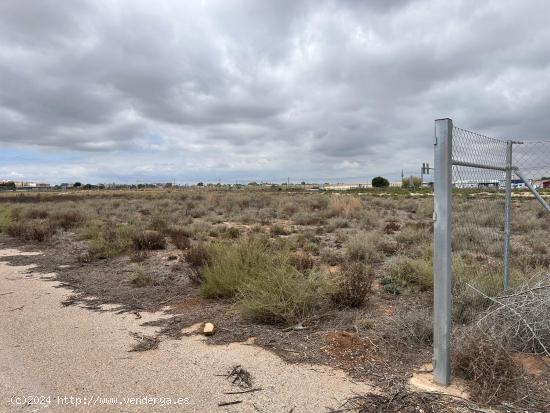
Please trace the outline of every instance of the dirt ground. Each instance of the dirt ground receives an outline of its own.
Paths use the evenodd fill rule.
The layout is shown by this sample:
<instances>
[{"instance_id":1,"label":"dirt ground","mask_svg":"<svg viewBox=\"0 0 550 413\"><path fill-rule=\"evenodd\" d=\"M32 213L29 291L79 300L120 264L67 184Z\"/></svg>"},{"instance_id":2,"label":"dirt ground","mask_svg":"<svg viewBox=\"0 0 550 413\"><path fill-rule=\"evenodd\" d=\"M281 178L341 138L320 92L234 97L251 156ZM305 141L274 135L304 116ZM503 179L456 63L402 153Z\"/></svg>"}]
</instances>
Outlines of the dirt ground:
<instances>
[{"instance_id":1,"label":"dirt ground","mask_svg":"<svg viewBox=\"0 0 550 413\"><path fill-rule=\"evenodd\" d=\"M396 311L404 312L407 305L416 306L424 300L429 300L430 296L397 297L379 292L374 294L368 308L364 310L350 309L319 315L318 319L310 321L308 325L285 328L280 326L249 322L241 317L229 301L203 299L199 293L199 288L185 274L189 270L176 250L152 252L142 266L146 265L155 274L156 284L137 289L128 282L128 276L134 266L130 257L120 257L113 260L101 260L88 263L79 261L78 241L61 239L50 245L33 245L2 236L1 245L28 251L34 254L4 254L3 259L13 265L32 266L31 272L39 276L53 279L73 291L63 299L63 306L77 305L95 311L103 312L104 306L108 305L115 312L140 316L146 312L158 312L164 314L162 318L141 321L144 326L153 328L153 336L159 341L179 339L186 335L193 335L194 331L182 332L198 323L211 322L216 326L216 334L206 339L209 344L222 345L247 341L275 353L288 363L306 363L326 365L344 370L357 380L368 380L380 388L386 390L404 386L415 370L431 360L431 353L411 346L410 353L400 344L398 352L392 343L379 336L367 338L361 337L373 327L370 320L375 319L380 320ZM66 249L66 245L73 245L71 250Z\"/></svg>"},{"instance_id":2,"label":"dirt ground","mask_svg":"<svg viewBox=\"0 0 550 413\"><path fill-rule=\"evenodd\" d=\"M63 233L50 244L34 244L1 236L3 271L0 301L0 309L3 313L1 330L10 332L0 338L1 366L11 366L0 371L2 383L14 383L1 388L3 401L10 392L38 390L36 394L83 396L89 388L99 396L117 393L113 397L153 395L190 397L194 403L173 411L296 412L348 411L363 412L409 411L418 412L472 411L472 406L460 399L441 398L430 391L415 393L408 391L408 380L430 362L430 351L395 343L389 338L368 333L381 330L370 323L383 322L385 316L407 312L408 308L429 307L430 293L395 297L375 289L367 308L323 314L305 326L286 327L245 322L229 301L203 299L188 273L190 269L178 251L170 248L149 253L147 260L138 264L155 274L155 282L145 288L137 288L129 281L136 264L130 255L107 260L85 261L85 246L70 233ZM238 391L223 375L239 364L250 371L261 391L226 396L225 392ZM198 323L213 322L217 333L207 339L197 334ZM133 407L131 411L156 411L149 406ZM221 407L217 404L233 401L242 403ZM153 349L149 351L128 351L133 349ZM40 360L46 354L52 361ZM54 406L64 412L67 406ZM547 368L540 381L547 377ZM27 406L28 411L39 411Z\"/></svg>"},{"instance_id":3,"label":"dirt ground","mask_svg":"<svg viewBox=\"0 0 550 413\"><path fill-rule=\"evenodd\" d=\"M321 366L288 364L274 354L259 347L245 343L237 343L220 346L208 346L200 336L183 337L179 340L163 340L156 350L143 352L130 352L135 342L132 332L144 337L154 335L154 328L143 326L143 322L161 319L167 315L142 312L139 316L130 312L119 314L112 311L93 312L76 306L63 306L62 302L71 294L59 282L45 281L29 273L29 266L12 266L2 261L0 265L0 311L3 315L0 319L0 412L24 411L31 412L43 410L65 412L79 411L118 412L122 411L205 412L221 411L236 412L312 412L327 411L329 407L337 407L346 399L357 393L371 392L369 384L353 382L343 371ZM164 407L159 404L138 405L123 401L123 397L143 398L145 395L175 399L180 398L188 400L179 406ZM253 388L247 390L234 385L224 375L236 365L240 365L251 374ZM0 256L39 258L13 249L2 249ZM59 404L58 397L74 397L74 403ZM28 396L35 396L35 401L22 407L13 404L29 400ZM103 398L117 399L116 405L107 405ZM253 389L262 389L253 392L234 394L225 393L248 391ZM50 405L45 408L47 395L51 397ZM241 402L220 407L219 403ZM77 396L81 405L75 406Z\"/></svg>"}]
</instances>

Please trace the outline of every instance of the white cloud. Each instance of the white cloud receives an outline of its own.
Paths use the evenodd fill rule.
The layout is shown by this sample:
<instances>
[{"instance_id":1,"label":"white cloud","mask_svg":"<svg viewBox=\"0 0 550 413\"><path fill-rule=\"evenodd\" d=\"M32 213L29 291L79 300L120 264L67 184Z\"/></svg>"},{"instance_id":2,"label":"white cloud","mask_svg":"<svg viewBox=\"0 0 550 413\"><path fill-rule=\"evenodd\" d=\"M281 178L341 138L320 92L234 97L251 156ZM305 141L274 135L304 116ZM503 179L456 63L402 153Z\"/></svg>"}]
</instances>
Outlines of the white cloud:
<instances>
[{"instance_id":1,"label":"white cloud","mask_svg":"<svg viewBox=\"0 0 550 413\"><path fill-rule=\"evenodd\" d=\"M16 169L26 176L86 180L154 180L163 179L195 180L200 177L284 179L288 175L301 179L334 180L383 174L398 176L402 168L416 171L421 162L431 160L432 119L451 116L457 124L501 136L543 137L550 127L547 116L550 100L550 28L547 24L547 3L543 1L335 1L215 1L193 2L136 0L131 2L76 0L62 6L55 1L27 2L8 0L0 4L0 142L22 149L31 147L40 152L43 159L21 160ZM50 157L58 151L76 156L53 166Z\"/></svg>"}]
</instances>

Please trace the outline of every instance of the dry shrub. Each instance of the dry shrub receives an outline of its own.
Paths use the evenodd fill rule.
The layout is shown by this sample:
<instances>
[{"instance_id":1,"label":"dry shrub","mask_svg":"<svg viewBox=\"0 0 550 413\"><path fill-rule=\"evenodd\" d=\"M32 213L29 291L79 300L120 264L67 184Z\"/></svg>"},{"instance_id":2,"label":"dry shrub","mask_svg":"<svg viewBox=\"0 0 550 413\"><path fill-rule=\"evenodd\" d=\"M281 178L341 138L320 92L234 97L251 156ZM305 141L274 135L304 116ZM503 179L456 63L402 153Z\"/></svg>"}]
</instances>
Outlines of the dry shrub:
<instances>
[{"instance_id":1,"label":"dry shrub","mask_svg":"<svg viewBox=\"0 0 550 413\"><path fill-rule=\"evenodd\" d=\"M78 226L82 224L85 220L84 216L80 213L76 211L63 211L55 213L50 216L50 221L54 226L59 227L66 231L70 229Z\"/></svg>"},{"instance_id":2,"label":"dry shrub","mask_svg":"<svg viewBox=\"0 0 550 413\"><path fill-rule=\"evenodd\" d=\"M293 217L293 222L297 225L314 225L319 224L320 220L321 220L318 214L313 212L297 212Z\"/></svg>"},{"instance_id":3,"label":"dry shrub","mask_svg":"<svg viewBox=\"0 0 550 413\"><path fill-rule=\"evenodd\" d=\"M384 233L388 234L392 234L401 229L401 225L398 223L394 221L389 221L391 222L387 222L384 227Z\"/></svg>"},{"instance_id":4,"label":"dry shrub","mask_svg":"<svg viewBox=\"0 0 550 413\"><path fill-rule=\"evenodd\" d=\"M331 198L328 204L328 216L338 216L349 219L352 218L358 218L361 216L361 212L365 209L365 207L359 198L354 197L350 196L340 196Z\"/></svg>"},{"instance_id":5,"label":"dry shrub","mask_svg":"<svg viewBox=\"0 0 550 413\"><path fill-rule=\"evenodd\" d=\"M432 315L431 310L421 307L412 307L385 318L382 330L382 335L387 341L400 347L405 347L411 349L415 349L419 347L425 347L431 345L433 341L433 334Z\"/></svg>"},{"instance_id":6,"label":"dry shrub","mask_svg":"<svg viewBox=\"0 0 550 413\"><path fill-rule=\"evenodd\" d=\"M43 219L48 218L49 214L47 210L37 208L33 208L33 209L28 210L25 215L26 218L33 219Z\"/></svg>"},{"instance_id":7,"label":"dry shrub","mask_svg":"<svg viewBox=\"0 0 550 413\"><path fill-rule=\"evenodd\" d=\"M518 388L522 378L521 368L516 363L509 352L503 348L500 344L476 328L464 331L456 339L453 356L453 366L456 374L468 380L471 398L477 401L490 404L505 400L514 400L517 395Z\"/></svg>"},{"instance_id":8,"label":"dry shrub","mask_svg":"<svg viewBox=\"0 0 550 413\"><path fill-rule=\"evenodd\" d=\"M7 234L13 237L40 242L43 242L51 238L55 232L55 229L49 223L40 221L34 221L24 222L18 221L20 222L13 222L7 225L6 230Z\"/></svg>"},{"instance_id":9,"label":"dry shrub","mask_svg":"<svg viewBox=\"0 0 550 413\"><path fill-rule=\"evenodd\" d=\"M136 250L158 250L166 248L166 243L164 235L157 231L149 230L144 230L134 235L132 239L133 245Z\"/></svg>"},{"instance_id":10,"label":"dry shrub","mask_svg":"<svg viewBox=\"0 0 550 413\"><path fill-rule=\"evenodd\" d=\"M168 223L166 219L164 217L158 216L154 216L151 220L149 227L154 231L163 232L167 231L168 227Z\"/></svg>"},{"instance_id":11,"label":"dry shrub","mask_svg":"<svg viewBox=\"0 0 550 413\"><path fill-rule=\"evenodd\" d=\"M273 236L284 236L289 234L289 231L283 226L279 224L274 224L271 226L270 233Z\"/></svg>"},{"instance_id":12,"label":"dry shrub","mask_svg":"<svg viewBox=\"0 0 550 413\"><path fill-rule=\"evenodd\" d=\"M199 269L208 264L211 260L211 255L209 250L205 244L201 242L194 244L186 251L184 256L185 260L194 268Z\"/></svg>"},{"instance_id":13,"label":"dry shrub","mask_svg":"<svg viewBox=\"0 0 550 413\"><path fill-rule=\"evenodd\" d=\"M338 306L345 307L361 307L368 301L368 295L371 291L374 278L374 271L371 267L359 262L349 262L342 265L341 278L337 291L332 295L332 299Z\"/></svg>"},{"instance_id":14,"label":"dry shrub","mask_svg":"<svg viewBox=\"0 0 550 413\"><path fill-rule=\"evenodd\" d=\"M345 247L347 258L353 261L365 261L371 263L376 263L382 261L384 257L379 249L378 242L378 234L373 233L369 234L365 233L359 233L348 240Z\"/></svg>"},{"instance_id":15,"label":"dry shrub","mask_svg":"<svg viewBox=\"0 0 550 413\"><path fill-rule=\"evenodd\" d=\"M137 263L145 261L148 257L148 255L147 251L143 250L137 250L136 249L130 258L131 262L133 262Z\"/></svg>"},{"instance_id":16,"label":"dry shrub","mask_svg":"<svg viewBox=\"0 0 550 413\"><path fill-rule=\"evenodd\" d=\"M550 274L544 273L530 279L492 299L492 304L486 311L478 315L477 325L488 335L500 343L509 350L550 356ZM480 297L480 293L474 292Z\"/></svg>"},{"instance_id":17,"label":"dry shrub","mask_svg":"<svg viewBox=\"0 0 550 413\"><path fill-rule=\"evenodd\" d=\"M223 233L223 234L225 238L234 239L238 239L241 235L241 231L239 228L235 227L228 227Z\"/></svg>"},{"instance_id":18,"label":"dry shrub","mask_svg":"<svg viewBox=\"0 0 550 413\"><path fill-rule=\"evenodd\" d=\"M301 252L297 252L292 254L291 254L289 258L290 264L294 266L297 270L301 272L305 272L312 269L315 264L315 260L311 255Z\"/></svg>"},{"instance_id":19,"label":"dry shrub","mask_svg":"<svg viewBox=\"0 0 550 413\"><path fill-rule=\"evenodd\" d=\"M142 271L138 270L130 276L130 280L131 284L135 287L146 287L152 284L153 283L153 279Z\"/></svg>"},{"instance_id":20,"label":"dry shrub","mask_svg":"<svg viewBox=\"0 0 550 413\"><path fill-rule=\"evenodd\" d=\"M337 250L332 248L324 248L320 251L320 255L321 261L331 266L335 266L340 264L343 260L344 258L342 254Z\"/></svg>"},{"instance_id":21,"label":"dry shrub","mask_svg":"<svg viewBox=\"0 0 550 413\"><path fill-rule=\"evenodd\" d=\"M384 237L379 240L378 244L378 248L385 254L389 256L394 255L399 251L399 245L396 241L391 239L388 237Z\"/></svg>"},{"instance_id":22,"label":"dry shrub","mask_svg":"<svg viewBox=\"0 0 550 413\"><path fill-rule=\"evenodd\" d=\"M191 246L190 233L186 230L182 228L176 228L169 231L169 232L172 243L180 250L185 250Z\"/></svg>"}]
</instances>

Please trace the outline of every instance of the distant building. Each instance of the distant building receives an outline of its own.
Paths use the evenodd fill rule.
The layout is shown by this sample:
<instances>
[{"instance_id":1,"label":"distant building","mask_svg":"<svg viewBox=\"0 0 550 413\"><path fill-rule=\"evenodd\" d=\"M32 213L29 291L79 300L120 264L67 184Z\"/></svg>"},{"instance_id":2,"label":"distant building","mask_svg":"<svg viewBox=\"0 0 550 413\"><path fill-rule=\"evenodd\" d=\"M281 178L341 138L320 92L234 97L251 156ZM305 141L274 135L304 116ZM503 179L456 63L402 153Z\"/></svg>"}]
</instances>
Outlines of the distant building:
<instances>
[{"instance_id":1,"label":"distant building","mask_svg":"<svg viewBox=\"0 0 550 413\"><path fill-rule=\"evenodd\" d=\"M546 179L541 179L533 181L533 185L538 189L550 189L550 179L548 179L544 178Z\"/></svg>"}]
</instances>

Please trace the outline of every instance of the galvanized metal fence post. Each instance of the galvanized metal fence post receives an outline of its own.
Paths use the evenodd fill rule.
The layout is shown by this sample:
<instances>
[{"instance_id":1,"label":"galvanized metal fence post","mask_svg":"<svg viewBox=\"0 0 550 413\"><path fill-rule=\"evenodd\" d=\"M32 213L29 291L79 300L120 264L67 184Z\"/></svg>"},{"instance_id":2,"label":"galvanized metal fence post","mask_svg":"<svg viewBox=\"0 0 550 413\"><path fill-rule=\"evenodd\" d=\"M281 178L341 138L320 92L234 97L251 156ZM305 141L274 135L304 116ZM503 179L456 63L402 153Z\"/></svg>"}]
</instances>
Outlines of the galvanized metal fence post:
<instances>
[{"instance_id":1,"label":"galvanized metal fence post","mask_svg":"<svg viewBox=\"0 0 550 413\"><path fill-rule=\"evenodd\" d=\"M509 285L510 265L510 222L511 200L512 187L511 183L512 173L512 165L513 141L509 140L507 141L506 164L505 191L505 202L504 225L504 249L503 272L503 290L506 291Z\"/></svg>"},{"instance_id":2,"label":"galvanized metal fence post","mask_svg":"<svg viewBox=\"0 0 550 413\"><path fill-rule=\"evenodd\" d=\"M452 284L451 261L451 226L452 206L451 202L452 182L452 135L453 127L451 119L440 119L435 121L435 129L434 144L435 150L434 183L434 296L433 339L434 343L433 352L433 377L435 382L445 385L450 384L451 362L450 354L452 319L452 294L451 290Z\"/></svg>"}]
</instances>

